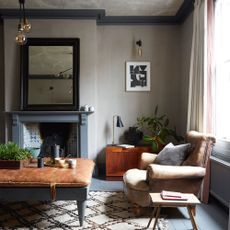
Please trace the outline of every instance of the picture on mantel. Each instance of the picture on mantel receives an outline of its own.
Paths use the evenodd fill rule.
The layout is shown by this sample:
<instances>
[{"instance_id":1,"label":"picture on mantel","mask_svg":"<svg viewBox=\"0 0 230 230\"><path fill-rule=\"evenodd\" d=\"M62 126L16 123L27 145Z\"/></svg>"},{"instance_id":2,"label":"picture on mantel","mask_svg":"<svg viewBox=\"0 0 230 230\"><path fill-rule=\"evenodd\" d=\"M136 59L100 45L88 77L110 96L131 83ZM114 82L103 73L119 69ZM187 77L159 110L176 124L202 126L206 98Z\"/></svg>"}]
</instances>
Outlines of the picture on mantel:
<instances>
[{"instance_id":1,"label":"picture on mantel","mask_svg":"<svg viewBox=\"0 0 230 230\"><path fill-rule=\"evenodd\" d=\"M150 91L150 62L126 62L126 91Z\"/></svg>"}]
</instances>

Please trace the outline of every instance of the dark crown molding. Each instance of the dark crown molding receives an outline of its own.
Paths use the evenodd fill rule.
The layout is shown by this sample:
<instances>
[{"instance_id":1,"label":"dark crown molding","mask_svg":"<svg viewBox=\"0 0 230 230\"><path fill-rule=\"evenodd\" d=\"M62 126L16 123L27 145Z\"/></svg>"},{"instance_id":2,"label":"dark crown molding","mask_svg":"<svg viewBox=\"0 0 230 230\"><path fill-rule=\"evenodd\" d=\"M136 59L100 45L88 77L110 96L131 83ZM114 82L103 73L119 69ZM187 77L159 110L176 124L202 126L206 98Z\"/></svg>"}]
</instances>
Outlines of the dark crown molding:
<instances>
[{"instance_id":1,"label":"dark crown molding","mask_svg":"<svg viewBox=\"0 0 230 230\"><path fill-rule=\"evenodd\" d=\"M30 9L26 11L27 17L33 19L91 19L96 20L98 25L144 25L161 24L166 25L179 24L183 23L186 18L193 9L193 4L194 0L185 0L175 16L106 16L106 13L104 9L97 9L85 10L81 9L71 10L67 9L63 10L60 9L56 10L41 9L43 10L35 9ZM0 19L12 19L19 18L20 14L19 9L0 9Z\"/></svg>"}]
</instances>

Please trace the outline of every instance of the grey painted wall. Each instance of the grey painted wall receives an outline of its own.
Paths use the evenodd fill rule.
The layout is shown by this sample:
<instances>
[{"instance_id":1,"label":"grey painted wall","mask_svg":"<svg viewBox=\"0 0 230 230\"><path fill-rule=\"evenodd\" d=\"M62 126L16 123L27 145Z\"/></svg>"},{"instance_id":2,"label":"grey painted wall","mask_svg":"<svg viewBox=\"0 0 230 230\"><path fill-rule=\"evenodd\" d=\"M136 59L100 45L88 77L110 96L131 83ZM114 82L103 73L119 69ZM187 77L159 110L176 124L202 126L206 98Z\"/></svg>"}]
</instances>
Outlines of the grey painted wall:
<instances>
[{"instance_id":1,"label":"grey painted wall","mask_svg":"<svg viewBox=\"0 0 230 230\"><path fill-rule=\"evenodd\" d=\"M0 143L3 143L5 141L4 132L4 113L3 115L4 107L4 58L3 45L4 41L3 36L3 24L0 20Z\"/></svg>"},{"instance_id":2,"label":"grey painted wall","mask_svg":"<svg viewBox=\"0 0 230 230\"><path fill-rule=\"evenodd\" d=\"M180 88L180 92L181 96L180 99L181 111L183 111L184 112L180 114L181 128L182 131L186 130L187 114L188 95L189 83L189 71L190 65L191 47L192 41L193 21L193 14L190 14L189 16L181 27L181 53L180 51L181 56L180 61L181 59L181 75L180 73L181 79L181 83L182 87Z\"/></svg>"},{"instance_id":3,"label":"grey painted wall","mask_svg":"<svg viewBox=\"0 0 230 230\"><path fill-rule=\"evenodd\" d=\"M117 114L121 116L125 127L120 129L116 127L115 134L115 142L118 142L123 133L130 126L134 125L138 116L143 115L149 115L153 113L154 106L158 103L160 112L165 113L169 116L171 125L176 126L181 135L185 133L185 124L187 100L187 79L188 75L187 60L191 56L186 53L190 51L190 40L187 40L190 36L192 28L185 28L192 26L189 21L180 26L97 26L94 20L51 20L31 20L32 28L29 37L80 37L80 105L88 104L95 107L95 113L89 116L89 157L94 160L99 155L99 161L104 162L104 147L112 142L112 119L113 115ZM5 64L5 111L18 110L20 102L19 63L19 48L14 42L18 20L4 20ZM125 92L125 61L151 61L151 92ZM134 44L137 39L141 39L143 43L143 55L140 59L135 56L135 48Z\"/></svg>"}]
</instances>

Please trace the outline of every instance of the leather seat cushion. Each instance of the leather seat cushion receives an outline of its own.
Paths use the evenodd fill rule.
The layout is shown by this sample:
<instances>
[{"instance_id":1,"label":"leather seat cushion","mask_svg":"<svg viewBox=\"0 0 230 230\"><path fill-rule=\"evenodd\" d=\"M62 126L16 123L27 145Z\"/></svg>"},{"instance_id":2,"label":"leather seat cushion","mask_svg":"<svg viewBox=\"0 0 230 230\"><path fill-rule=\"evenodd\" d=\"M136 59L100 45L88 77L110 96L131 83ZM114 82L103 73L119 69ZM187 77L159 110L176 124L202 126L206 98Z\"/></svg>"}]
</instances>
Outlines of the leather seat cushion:
<instances>
[{"instance_id":1,"label":"leather seat cushion","mask_svg":"<svg viewBox=\"0 0 230 230\"><path fill-rule=\"evenodd\" d=\"M29 186L33 187L38 186L36 187L49 186L55 184L55 186L62 187L84 187L90 184L94 167L94 163L92 160L79 158L77 160L77 167L73 169L66 168L46 167L41 168L33 167L25 167L21 169L14 170L10 169L0 169L0 186Z\"/></svg>"}]
</instances>

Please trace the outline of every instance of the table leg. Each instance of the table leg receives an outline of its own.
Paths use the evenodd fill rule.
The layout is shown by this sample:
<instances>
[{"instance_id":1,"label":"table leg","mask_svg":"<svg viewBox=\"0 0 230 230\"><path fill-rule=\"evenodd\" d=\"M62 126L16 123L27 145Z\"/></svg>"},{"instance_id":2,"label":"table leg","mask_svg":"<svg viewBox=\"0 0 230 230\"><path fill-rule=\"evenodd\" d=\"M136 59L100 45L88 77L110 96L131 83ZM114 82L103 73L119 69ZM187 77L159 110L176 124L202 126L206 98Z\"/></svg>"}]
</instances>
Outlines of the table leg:
<instances>
[{"instance_id":1,"label":"table leg","mask_svg":"<svg viewBox=\"0 0 230 230\"><path fill-rule=\"evenodd\" d=\"M194 205L195 206L191 206L191 210L193 214L194 218L196 215L196 206Z\"/></svg>"},{"instance_id":2,"label":"table leg","mask_svg":"<svg viewBox=\"0 0 230 230\"><path fill-rule=\"evenodd\" d=\"M78 213L79 218L80 226L83 226L83 223L85 215L86 204L86 200L82 200L84 201L77 201Z\"/></svg>"},{"instance_id":3,"label":"table leg","mask_svg":"<svg viewBox=\"0 0 230 230\"><path fill-rule=\"evenodd\" d=\"M187 206L187 209L191 220L192 224L194 230L198 230L198 228L196 224L192 210L193 208L193 206Z\"/></svg>"},{"instance_id":4,"label":"table leg","mask_svg":"<svg viewBox=\"0 0 230 230\"><path fill-rule=\"evenodd\" d=\"M146 228L149 228L150 225L152 220L156 213L157 209L157 207L154 207L154 209L151 215L151 217Z\"/></svg>"},{"instance_id":5,"label":"table leg","mask_svg":"<svg viewBox=\"0 0 230 230\"><path fill-rule=\"evenodd\" d=\"M161 206L162 205L158 205L157 207L157 211L154 223L153 228L153 230L155 229L157 222L158 219L160 214Z\"/></svg>"}]
</instances>

